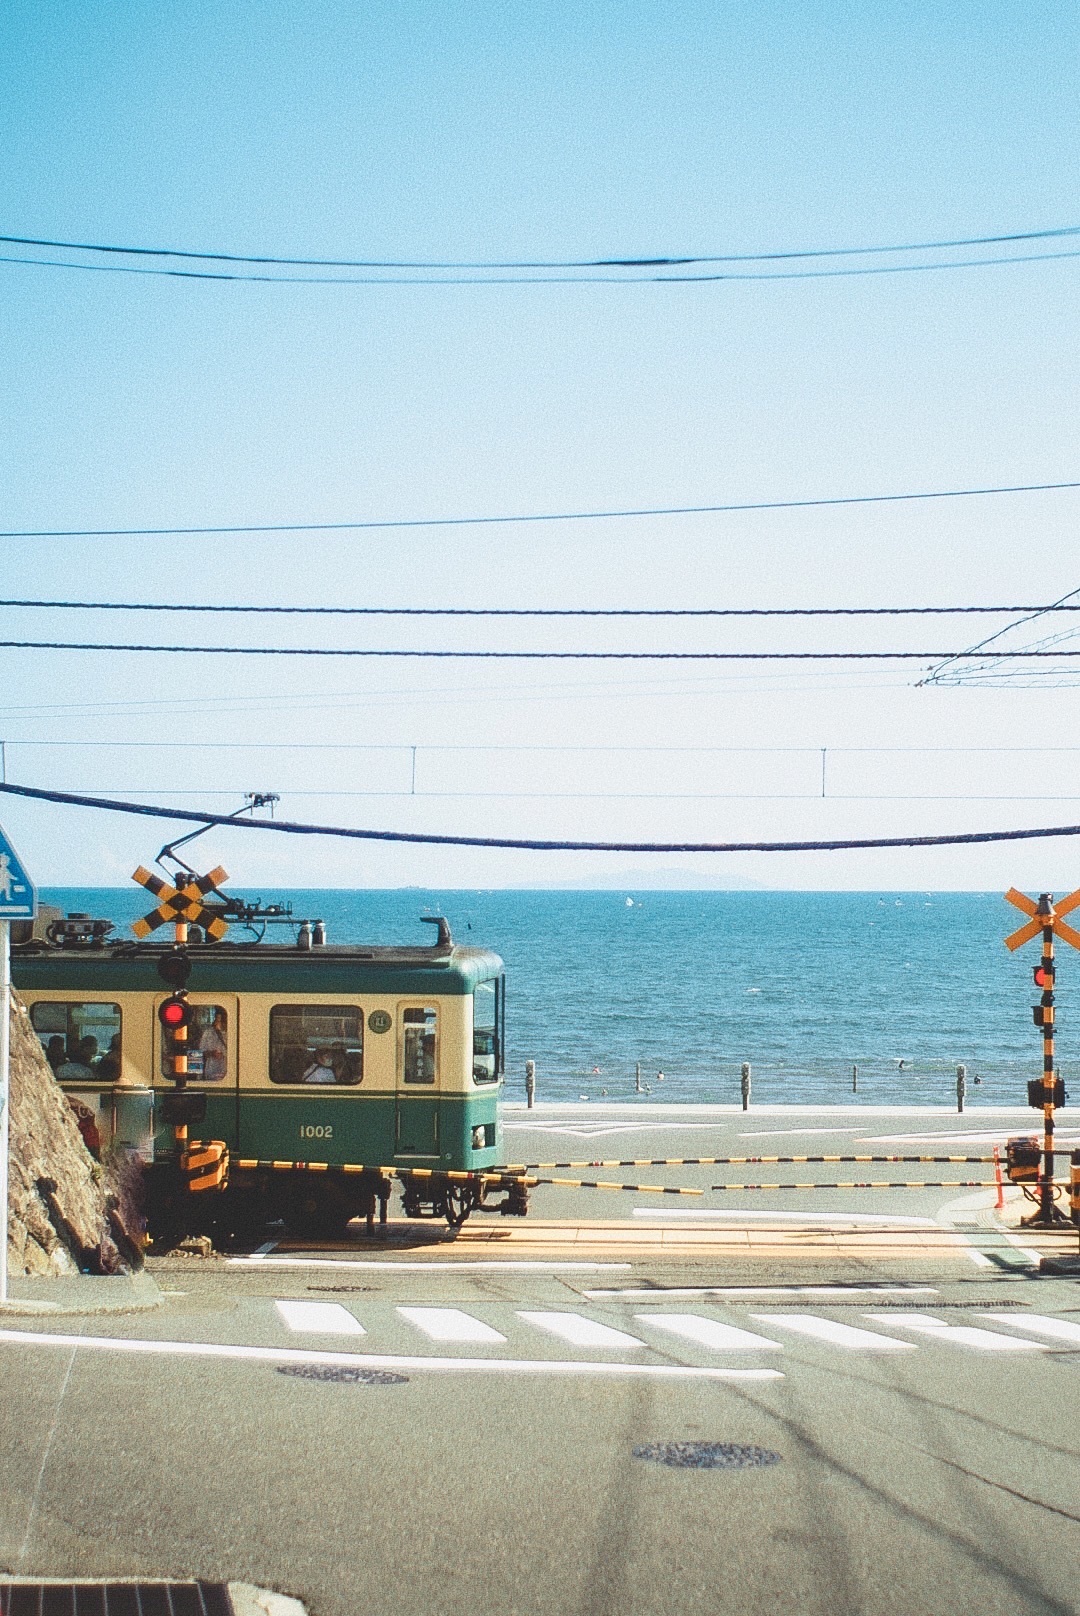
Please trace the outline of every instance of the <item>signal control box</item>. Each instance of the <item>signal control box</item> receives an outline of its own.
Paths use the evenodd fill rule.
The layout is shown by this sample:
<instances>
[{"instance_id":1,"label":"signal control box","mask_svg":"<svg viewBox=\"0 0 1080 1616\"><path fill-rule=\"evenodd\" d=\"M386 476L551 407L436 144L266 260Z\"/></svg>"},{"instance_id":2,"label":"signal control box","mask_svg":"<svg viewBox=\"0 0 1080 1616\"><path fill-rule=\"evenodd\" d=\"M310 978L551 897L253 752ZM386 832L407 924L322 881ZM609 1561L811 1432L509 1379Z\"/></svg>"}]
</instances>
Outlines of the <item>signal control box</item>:
<instances>
[{"instance_id":1,"label":"signal control box","mask_svg":"<svg viewBox=\"0 0 1080 1616\"><path fill-rule=\"evenodd\" d=\"M1042 1079L1033 1079L1028 1082L1027 1086L1029 1106L1034 1109L1042 1110L1048 1098L1048 1092ZM1052 1102L1056 1109L1065 1105L1065 1094L1064 1079L1056 1077L1053 1084L1052 1093Z\"/></svg>"},{"instance_id":2,"label":"signal control box","mask_svg":"<svg viewBox=\"0 0 1080 1616\"><path fill-rule=\"evenodd\" d=\"M1039 1139L1035 1136L1021 1136L1008 1139L1006 1146L1006 1173L1010 1182L1016 1184L1033 1184L1038 1182L1042 1163L1042 1152Z\"/></svg>"}]
</instances>

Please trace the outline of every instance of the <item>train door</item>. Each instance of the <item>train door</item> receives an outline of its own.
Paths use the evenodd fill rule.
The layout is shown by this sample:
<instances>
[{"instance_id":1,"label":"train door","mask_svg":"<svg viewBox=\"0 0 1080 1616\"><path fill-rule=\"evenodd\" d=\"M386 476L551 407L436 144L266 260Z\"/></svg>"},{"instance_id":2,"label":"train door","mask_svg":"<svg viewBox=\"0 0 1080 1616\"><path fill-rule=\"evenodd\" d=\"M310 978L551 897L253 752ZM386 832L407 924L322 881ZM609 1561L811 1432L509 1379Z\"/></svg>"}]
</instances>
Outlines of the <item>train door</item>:
<instances>
[{"instance_id":1,"label":"train door","mask_svg":"<svg viewBox=\"0 0 1080 1616\"><path fill-rule=\"evenodd\" d=\"M204 1092L207 1096L206 1119L190 1128L191 1137L224 1140L234 1153L238 1148L239 1052L239 1003L236 996L220 993L188 994L188 1000L194 1013L188 1039L188 1090ZM154 1003L154 1036L155 1040L154 1087L158 1093L170 1092L174 1086L167 1071L164 1029L160 1027L157 1011L165 996L161 995Z\"/></svg>"},{"instance_id":2,"label":"train door","mask_svg":"<svg viewBox=\"0 0 1080 1616\"><path fill-rule=\"evenodd\" d=\"M440 1154L440 1043L439 1014L436 1007L412 1004L400 1007L399 1014L395 1093L395 1157L438 1159Z\"/></svg>"}]
</instances>

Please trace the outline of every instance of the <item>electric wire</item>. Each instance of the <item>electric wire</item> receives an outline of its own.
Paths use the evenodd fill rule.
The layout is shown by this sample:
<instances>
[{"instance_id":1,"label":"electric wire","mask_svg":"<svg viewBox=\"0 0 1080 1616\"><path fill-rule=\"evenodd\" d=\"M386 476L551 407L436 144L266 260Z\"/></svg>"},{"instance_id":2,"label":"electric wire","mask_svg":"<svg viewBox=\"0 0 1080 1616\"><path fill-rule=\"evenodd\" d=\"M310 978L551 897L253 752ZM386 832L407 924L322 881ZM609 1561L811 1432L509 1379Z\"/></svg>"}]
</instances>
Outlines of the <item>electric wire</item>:
<instances>
[{"instance_id":1,"label":"electric wire","mask_svg":"<svg viewBox=\"0 0 1080 1616\"><path fill-rule=\"evenodd\" d=\"M319 836L364 841L533 851L642 853L646 854L763 852L767 853L839 851L967 845L1080 836L1080 824L925 836L769 842L663 842L605 841L471 836L451 833L413 832L322 825L282 820L239 819L230 815L58 791L0 781L0 794L64 805L153 818L288 835Z\"/></svg>"},{"instance_id":2,"label":"electric wire","mask_svg":"<svg viewBox=\"0 0 1080 1616\"><path fill-rule=\"evenodd\" d=\"M833 651L656 651L537 650L244 646L57 641L0 640L0 649L85 651L92 652L213 656L265 656L269 657L513 661L724 662L881 662L982 659L977 651L947 653L939 650ZM1080 651L1020 650L1001 654L1010 658L1080 658Z\"/></svg>"},{"instance_id":3,"label":"electric wire","mask_svg":"<svg viewBox=\"0 0 1080 1616\"><path fill-rule=\"evenodd\" d=\"M137 537L356 531L555 523L843 507L1074 490L1080 488L1080 479L1052 482L979 486L938 490L862 495L673 506L514 514L265 524L234 524L109 528L0 530L0 538Z\"/></svg>"},{"instance_id":4,"label":"electric wire","mask_svg":"<svg viewBox=\"0 0 1080 1616\"><path fill-rule=\"evenodd\" d=\"M640 268L695 264L757 262L792 259L810 259L933 251L1080 236L1080 225L1040 230L863 247L793 250L743 254L618 256L585 259L505 260L434 260L346 259L250 254L81 242L0 234L0 243L101 254L293 267L415 269L446 270L462 269L489 270L509 269Z\"/></svg>"},{"instance_id":5,"label":"electric wire","mask_svg":"<svg viewBox=\"0 0 1080 1616\"><path fill-rule=\"evenodd\" d=\"M79 272L205 281L297 285L348 286L470 286L615 285L737 283L870 277L959 270L1069 260L1080 257L1080 249L1067 249L1049 253L1007 254L967 259L833 268L766 271L711 271L707 273L632 273L550 272L539 274L474 273L331 275L285 274L151 267L144 265L78 262L20 255L0 255L0 262L15 266L54 268Z\"/></svg>"},{"instance_id":6,"label":"electric wire","mask_svg":"<svg viewBox=\"0 0 1080 1616\"><path fill-rule=\"evenodd\" d=\"M1044 605L944 605L881 607L812 607L588 608L409 606L355 606L236 604L178 602L131 602L12 598L0 600L0 608L20 609L189 614L260 615L280 616L497 618L556 619L722 619L939 616L1032 614L1032 619L1052 613L1080 613L1080 604L1065 604L1073 597L1067 596L1060 602Z\"/></svg>"}]
</instances>

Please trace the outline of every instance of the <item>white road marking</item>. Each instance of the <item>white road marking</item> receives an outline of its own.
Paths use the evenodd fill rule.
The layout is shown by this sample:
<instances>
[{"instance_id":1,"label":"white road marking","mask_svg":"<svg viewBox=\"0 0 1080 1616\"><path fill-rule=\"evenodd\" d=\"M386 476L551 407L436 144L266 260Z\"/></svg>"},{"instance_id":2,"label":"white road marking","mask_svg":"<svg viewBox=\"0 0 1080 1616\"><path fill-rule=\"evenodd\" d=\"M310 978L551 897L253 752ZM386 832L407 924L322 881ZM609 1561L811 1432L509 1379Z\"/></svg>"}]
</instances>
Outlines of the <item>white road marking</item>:
<instances>
[{"instance_id":1,"label":"white road marking","mask_svg":"<svg viewBox=\"0 0 1080 1616\"><path fill-rule=\"evenodd\" d=\"M352 1313L341 1304L298 1300L276 1300L275 1306L278 1313L291 1330L298 1332L361 1335L366 1333L364 1328Z\"/></svg>"},{"instance_id":2,"label":"white road marking","mask_svg":"<svg viewBox=\"0 0 1080 1616\"><path fill-rule=\"evenodd\" d=\"M756 1320L770 1327L778 1327L848 1350L873 1351L916 1350L913 1344L830 1320L809 1315L755 1314L750 1315Z\"/></svg>"},{"instance_id":3,"label":"white road marking","mask_svg":"<svg viewBox=\"0 0 1080 1616\"><path fill-rule=\"evenodd\" d=\"M987 1312L981 1316L1000 1324L1004 1324L1019 1330L1080 1346L1080 1324L1041 1315L1032 1315L1014 1316L1010 1313Z\"/></svg>"},{"instance_id":4,"label":"white road marking","mask_svg":"<svg viewBox=\"0 0 1080 1616\"><path fill-rule=\"evenodd\" d=\"M863 1213L771 1211L751 1210L735 1210L661 1209L635 1208L632 1215L636 1218L675 1220L722 1220L811 1223L830 1224L836 1226L857 1225L922 1228L939 1228L936 1220L930 1217Z\"/></svg>"},{"instance_id":5,"label":"white road marking","mask_svg":"<svg viewBox=\"0 0 1080 1616\"><path fill-rule=\"evenodd\" d=\"M1025 1340L974 1327L955 1326L929 1315L876 1315L868 1313L864 1316L876 1323L883 1323L895 1328L907 1329L930 1338L951 1344L971 1347L983 1351L1045 1351L1044 1343Z\"/></svg>"},{"instance_id":6,"label":"white road marking","mask_svg":"<svg viewBox=\"0 0 1080 1616\"><path fill-rule=\"evenodd\" d=\"M271 1240L264 1243L257 1248L255 1252L251 1254L251 1260L255 1261L264 1258L278 1246L278 1240Z\"/></svg>"},{"instance_id":7,"label":"white road marking","mask_svg":"<svg viewBox=\"0 0 1080 1616\"><path fill-rule=\"evenodd\" d=\"M0 1329L0 1343L6 1344L151 1355L249 1361L276 1364L310 1364L324 1366L418 1372L424 1370L549 1375L594 1375L598 1376L762 1381L784 1379L782 1372L767 1368L733 1368L556 1360L457 1358L336 1352L210 1343L80 1336Z\"/></svg>"},{"instance_id":8,"label":"white road marking","mask_svg":"<svg viewBox=\"0 0 1080 1616\"><path fill-rule=\"evenodd\" d=\"M505 1260L500 1259L458 1260L403 1260L288 1257L258 1258L259 1267L290 1268L304 1268L450 1272L490 1270L559 1272L564 1271L594 1272L630 1269L632 1263L613 1261L570 1261L531 1259ZM250 1265L254 1259L250 1256L226 1258L226 1263Z\"/></svg>"},{"instance_id":9,"label":"white road marking","mask_svg":"<svg viewBox=\"0 0 1080 1616\"><path fill-rule=\"evenodd\" d=\"M495 1329L462 1310L451 1308L400 1306L395 1311L433 1340L442 1341L504 1343L507 1338Z\"/></svg>"},{"instance_id":10,"label":"white road marking","mask_svg":"<svg viewBox=\"0 0 1080 1616\"><path fill-rule=\"evenodd\" d=\"M738 1135L742 1138L789 1137L808 1137L814 1135L854 1134L860 1131L858 1127L831 1127L829 1128L819 1128L772 1130L756 1130L743 1132Z\"/></svg>"},{"instance_id":11,"label":"white road marking","mask_svg":"<svg viewBox=\"0 0 1080 1616\"><path fill-rule=\"evenodd\" d=\"M992 1145L996 1143L1002 1144L1015 1131L1015 1127L1004 1124L999 1128L975 1131L933 1131L921 1133L907 1133L871 1136L864 1134L859 1143L876 1144L938 1144L955 1143ZM1068 1136L1062 1131L1055 1135L1055 1139L1064 1140ZM1017 1117L1022 1117L1024 1113L1016 1112Z\"/></svg>"},{"instance_id":12,"label":"white road marking","mask_svg":"<svg viewBox=\"0 0 1080 1616\"><path fill-rule=\"evenodd\" d=\"M611 1349L640 1348L645 1344L636 1337L573 1312L549 1311L519 1311L517 1316L530 1324L575 1346Z\"/></svg>"},{"instance_id":13,"label":"white road marking","mask_svg":"<svg viewBox=\"0 0 1080 1616\"><path fill-rule=\"evenodd\" d=\"M781 1344L758 1334L692 1314L638 1314L634 1317L639 1321L710 1349L722 1351L771 1350L783 1350Z\"/></svg>"},{"instance_id":14,"label":"white road marking","mask_svg":"<svg viewBox=\"0 0 1080 1616\"><path fill-rule=\"evenodd\" d=\"M504 1122L503 1133L518 1131L538 1132L550 1136L561 1136L588 1139L633 1132L652 1131L657 1125L648 1122L601 1124L583 1127L572 1127L553 1122L539 1124L533 1123L512 1123ZM697 1128L703 1126L714 1128L716 1124L697 1124ZM696 1126L692 1124L679 1126Z\"/></svg>"},{"instance_id":15,"label":"white road marking","mask_svg":"<svg viewBox=\"0 0 1080 1616\"><path fill-rule=\"evenodd\" d=\"M993 1267L992 1260L973 1247L969 1246L966 1249L966 1253L969 1258L976 1266L987 1267Z\"/></svg>"},{"instance_id":16,"label":"white road marking","mask_svg":"<svg viewBox=\"0 0 1080 1616\"><path fill-rule=\"evenodd\" d=\"M934 1296L940 1294L935 1287L911 1284L869 1285L788 1285L674 1287L618 1288L584 1290L581 1294L588 1299L622 1298L638 1300L659 1299L684 1299L712 1297L735 1301L741 1298L776 1296L811 1296L821 1298L871 1295Z\"/></svg>"}]
</instances>

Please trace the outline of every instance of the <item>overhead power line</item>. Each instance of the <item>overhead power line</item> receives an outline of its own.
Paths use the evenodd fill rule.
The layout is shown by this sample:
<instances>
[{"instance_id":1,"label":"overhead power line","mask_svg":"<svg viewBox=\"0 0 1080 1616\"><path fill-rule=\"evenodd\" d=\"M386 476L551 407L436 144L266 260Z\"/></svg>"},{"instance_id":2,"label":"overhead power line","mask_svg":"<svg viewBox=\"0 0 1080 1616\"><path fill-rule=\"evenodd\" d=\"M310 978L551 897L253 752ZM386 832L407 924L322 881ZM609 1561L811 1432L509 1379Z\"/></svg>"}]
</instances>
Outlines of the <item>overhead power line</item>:
<instances>
[{"instance_id":1,"label":"overhead power line","mask_svg":"<svg viewBox=\"0 0 1080 1616\"><path fill-rule=\"evenodd\" d=\"M89 272L202 280L325 285L485 285L693 283L808 279L899 274L1038 262L1080 256L1080 249L1064 248L1051 252L993 252L988 249L1075 238L1080 226L1041 231L851 248L800 249L752 254L615 257L579 260L403 260L296 258L126 246L0 235L0 243L25 250L0 256L0 262ZM870 256L909 259L915 255L951 253L965 248L978 250L979 256L960 259L940 256L909 262L851 263ZM34 248L81 254L83 258L47 258L27 253ZM841 260L839 267L787 267ZM105 262L85 261L85 254L106 258ZM742 267L780 264L786 267Z\"/></svg>"},{"instance_id":2,"label":"overhead power line","mask_svg":"<svg viewBox=\"0 0 1080 1616\"><path fill-rule=\"evenodd\" d=\"M0 649L77 651L119 653L314 658L515 661L745 662L883 662L982 659L982 653L973 651L951 653L940 650L860 651L716 651L526 650L247 646L228 646L213 644L160 644L15 640L0 640ZM1080 658L1080 650L1020 650L1001 654L1003 658L1054 659Z\"/></svg>"},{"instance_id":3,"label":"overhead power line","mask_svg":"<svg viewBox=\"0 0 1080 1616\"><path fill-rule=\"evenodd\" d=\"M1071 825L929 836L769 842L666 842L594 841L468 836L455 834L362 829L277 820L245 820L221 814L77 794L0 782L0 792L23 798L134 815L288 835L321 836L365 841L518 850L638 853L642 854L837 851L967 845L1026 840L1080 836L1080 825Z\"/></svg>"},{"instance_id":4,"label":"overhead power line","mask_svg":"<svg viewBox=\"0 0 1080 1616\"><path fill-rule=\"evenodd\" d=\"M922 252L1047 240L1080 235L1080 225L1041 230L859 247L797 249L741 254L616 256L581 259L434 260L304 257L80 242L61 239L0 235L0 243L106 255L284 267L437 270L488 270L614 268L634 269L722 263L746 263Z\"/></svg>"},{"instance_id":5,"label":"overhead power line","mask_svg":"<svg viewBox=\"0 0 1080 1616\"><path fill-rule=\"evenodd\" d=\"M1074 490L1080 488L1078 480L879 494L656 507L620 508L514 514L263 524L259 523L109 528L0 530L0 538L134 537L351 531L556 523L843 507Z\"/></svg>"},{"instance_id":6,"label":"overhead power line","mask_svg":"<svg viewBox=\"0 0 1080 1616\"><path fill-rule=\"evenodd\" d=\"M919 606L901 607L753 608L539 608L381 606L318 606L206 603L92 601L0 598L0 608L186 614L363 617L582 619L666 619L884 617L1035 614L1041 616L1053 612L1080 613L1080 604Z\"/></svg>"}]
</instances>

